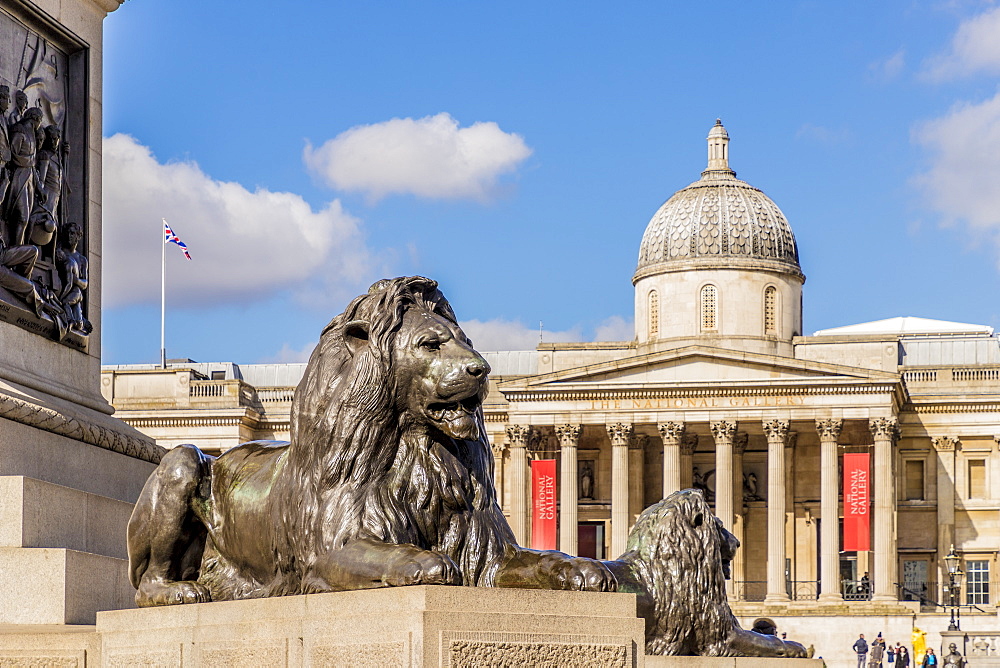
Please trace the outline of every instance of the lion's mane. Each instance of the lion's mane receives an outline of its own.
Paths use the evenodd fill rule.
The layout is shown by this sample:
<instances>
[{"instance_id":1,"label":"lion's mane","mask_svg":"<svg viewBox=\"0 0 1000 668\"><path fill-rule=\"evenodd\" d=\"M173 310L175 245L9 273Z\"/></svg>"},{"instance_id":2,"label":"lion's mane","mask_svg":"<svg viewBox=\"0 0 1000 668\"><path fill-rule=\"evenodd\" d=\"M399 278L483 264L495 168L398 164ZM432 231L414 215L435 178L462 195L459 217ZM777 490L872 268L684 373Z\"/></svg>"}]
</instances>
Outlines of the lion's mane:
<instances>
[{"instance_id":1,"label":"lion's mane","mask_svg":"<svg viewBox=\"0 0 1000 668\"><path fill-rule=\"evenodd\" d=\"M454 440L436 431L428 447L412 447L401 440L407 428L394 366L395 342L408 309L424 309L456 323L454 312L432 279L413 277L379 281L326 326L295 393L291 408L291 439L286 470L303 485L285 486L279 525L300 572L321 555L355 538L370 538L382 542L413 545L446 554L460 566L466 585L490 585L506 546L515 540L497 505L492 478L492 452L485 438L481 408L478 412L479 438L468 441ZM363 322L369 342L352 354L346 337L357 335L357 322Z\"/></svg>"},{"instance_id":2,"label":"lion's mane","mask_svg":"<svg viewBox=\"0 0 1000 668\"><path fill-rule=\"evenodd\" d=\"M649 507L640 515L630 535L625 554L619 560L627 563L637 581L642 583L648 594L645 598L654 608L647 624L646 654L674 655L735 656L728 643L732 630L738 623L728 605L722 566L725 552L731 549L727 544L728 538L699 491L684 489Z\"/></svg>"}]
</instances>

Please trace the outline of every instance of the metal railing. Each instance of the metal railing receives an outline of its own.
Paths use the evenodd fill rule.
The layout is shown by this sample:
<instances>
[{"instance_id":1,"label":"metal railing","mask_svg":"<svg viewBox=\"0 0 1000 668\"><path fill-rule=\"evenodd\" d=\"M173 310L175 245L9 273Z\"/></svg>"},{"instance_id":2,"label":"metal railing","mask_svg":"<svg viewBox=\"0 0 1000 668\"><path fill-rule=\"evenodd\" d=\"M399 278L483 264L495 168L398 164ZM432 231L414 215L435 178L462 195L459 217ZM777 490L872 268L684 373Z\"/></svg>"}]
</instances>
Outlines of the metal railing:
<instances>
[{"instance_id":1,"label":"metal railing","mask_svg":"<svg viewBox=\"0 0 1000 668\"><path fill-rule=\"evenodd\" d=\"M841 592L845 601L866 601L871 599L872 592L872 588L870 580L860 579L862 580L853 580L843 579L841 582Z\"/></svg>"}]
</instances>

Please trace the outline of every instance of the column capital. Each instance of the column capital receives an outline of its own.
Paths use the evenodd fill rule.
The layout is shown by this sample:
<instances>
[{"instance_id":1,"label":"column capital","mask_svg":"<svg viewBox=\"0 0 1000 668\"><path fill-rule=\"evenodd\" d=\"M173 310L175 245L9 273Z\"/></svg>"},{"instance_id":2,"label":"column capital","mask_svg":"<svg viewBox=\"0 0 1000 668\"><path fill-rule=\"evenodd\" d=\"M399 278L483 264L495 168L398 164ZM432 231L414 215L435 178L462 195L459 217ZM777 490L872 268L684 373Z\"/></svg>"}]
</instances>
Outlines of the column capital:
<instances>
[{"instance_id":1,"label":"column capital","mask_svg":"<svg viewBox=\"0 0 1000 668\"><path fill-rule=\"evenodd\" d=\"M788 420L773 419L762 421L763 428L769 443L779 442L784 443L788 437L790 425Z\"/></svg>"},{"instance_id":2,"label":"column capital","mask_svg":"<svg viewBox=\"0 0 1000 668\"><path fill-rule=\"evenodd\" d=\"M685 422L679 422L669 421L658 425L658 430L665 445L680 445L681 440L685 433Z\"/></svg>"},{"instance_id":3,"label":"column capital","mask_svg":"<svg viewBox=\"0 0 1000 668\"><path fill-rule=\"evenodd\" d=\"M822 442L832 441L836 444L843 427L843 419L816 419L816 428Z\"/></svg>"},{"instance_id":4,"label":"column capital","mask_svg":"<svg viewBox=\"0 0 1000 668\"><path fill-rule=\"evenodd\" d=\"M554 426L555 432L562 448L572 447L576 447L579 441L580 436L582 432L582 424L566 424Z\"/></svg>"},{"instance_id":5,"label":"column capital","mask_svg":"<svg viewBox=\"0 0 1000 668\"><path fill-rule=\"evenodd\" d=\"M932 444L935 450L941 452L950 452L955 451L959 442L958 438L947 436L942 436L938 437L931 437Z\"/></svg>"},{"instance_id":6,"label":"column capital","mask_svg":"<svg viewBox=\"0 0 1000 668\"><path fill-rule=\"evenodd\" d=\"M527 425L508 425L506 428L507 437L511 448L526 448L529 436L532 430L531 426Z\"/></svg>"},{"instance_id":7,"label":"column capital","mask_svg":"<svg viewBox=\"0 0 1000 668\"><path fill-rule=\"evenodd\" d=\"M633 429L633 424L615 423L606 425L607 430L613 446L628 446Z\"/></svg>"},{"instance_id":8,"label":"column capital","mask_svg":"<svg viewBox=\"0 0 1000 668\"><path fill-rule=\"evenodd\" d=\"M649 436L645 434L633 434L629 441L629 448L631 449L644 451L649 441Z\"/></svg>"},{"instance_id":9,"label":"column capital","mask_svg":"<svg viewBox=\"0 0 1000 668\"><path fill-rule=\"evenodd\" d=\"M871 418L869 421L869 428L872 435L875 440L895 440L898 435L898 422L896 417L884 417L880 418Z\"/></svg>"},{"instance_id":10,"label":"column capital","mask_svg":"<svg viewBox=\"0 0 1000 668\"><path fill-rule=\"evenodd\" d=\"M737 432L734 438L733 445L734 454L739 455L743 455L748 444L749 436L746 432Z\"/></svg>"},{"instance_id":11,"label":"column capital","mask_svg":"<svg viewBox=\"0 0 1000 668\"><path fill-rule=\"evenodd\" d=\"M698 434L694 433L684 433L681 438L680 444L681 450L681 454L687 456L692 456L697 448L699 440Z\"/></svg>"},{"instance_id":12,"label":"column capital","mask_svg":"<svg viewBox=\"0 0 1000 668\"><path fill-rule=\"evenodd\" d=\"M714 440L718 443L726 443L731 444L738 424L734 421L721 420L710 423L710 428L712 432Z\"/></svg>"},{"instance_id":13,"label":"column capital","mask_svg":"<svg viewBox=\"0 0 1000 668\"><path fill-rule=\"evenodd\" d=\"M506 446L501 438L495 438L491 443L491 448L495 459L501 458L506 448Z\"/></svg>"}]
</instances>

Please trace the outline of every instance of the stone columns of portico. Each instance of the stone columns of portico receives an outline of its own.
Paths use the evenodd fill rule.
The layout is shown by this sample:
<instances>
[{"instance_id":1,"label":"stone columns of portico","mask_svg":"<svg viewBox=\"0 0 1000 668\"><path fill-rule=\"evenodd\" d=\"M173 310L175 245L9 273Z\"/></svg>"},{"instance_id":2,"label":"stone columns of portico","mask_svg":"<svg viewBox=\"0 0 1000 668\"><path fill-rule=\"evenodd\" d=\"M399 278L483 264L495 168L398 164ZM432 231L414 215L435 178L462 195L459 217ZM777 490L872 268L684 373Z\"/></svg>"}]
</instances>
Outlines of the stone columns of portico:
<instances>
[{"instance_id":1,"label":"stone columns of portico","mask_svg":"<svg viewBox=\"0 0 1000 668\"><path fill-rule=\"evenodd\" d=\"M955 540L955 462L958 439L946 436L932 438L932 444L937 454L937 568L938 574L937 581L944 586L948 581L947 571L944 565L943 557L948 554Z\"/></svg>"},{"instance_id":2,"label":"stone columns of portico","mask_svg":"<svg viewBox=\"0 0 1000 668\"><path fill-rule=\"evenodd\" d=\"M898 430L896 417L874 418L869 420L869 426L874 442L874 563L873 601L893 601L898 600L896 589L897 572L896 521L896 498L893 471L893 446Z\"/></svg>"},{"instance_id":3,"label":"stone columns of portico","mask_svg":"<svg viewBox=\"0 0 1000 668\"><path fill-rule=\"evenodd\" d=\"M789 600L786 587L785 568L786 554L785 537L786 506L785 487L786 483L785 466L785 444L789 430L789 420L763 420L763 426L768 442L768 486L767 506L768 516L767 591L764 602L780 602Z\"/></svg>"},{"instance_id":4,"label":"stone columns of portico","mask_svg":"<svg viewBox=\"0 0 1000 668\"><path fill-rule=\"evenodd\" d=\"M561 462L560 467L560 507L559 530L559 549L567 554L576 555L578 551L578 483L577 448L583 425L567 425L555 426L555 431L560 443Z\"/></svg>"},{"instance_id":5,"label":"stone columns of portico","mask_svg":"<svg viewBox=\"0 0 1000 668\"><path fill-rule=\"evenodd\" d=\"M503 475L503 454L506 448L502 434L496 434L491 444L491 448L494 460L493 479L497 503L502 509L504 504L503 497L504 482Z\"/></svg>"},{"instance_id":6,"label":"stone columns of portico","mask_svg":"<svg viewBox=\"0 0 1000 668\"><path fill-rule=\"evenodd\" d=\"M693 483L693 456L698 444L698 434L694 433L685 432L681 438L680 449L680 489L688 489L692 487Z\"/></svg>"},{"instance_id":7,"label":"stone columns of portico","mask_svg":"<svg viewBox=\"0 0 1000 668\"><path fill-rule=\"evenodd\" d=\"M629 445L633 428L631 424L615 423L606 426L612 443L612 496L611 519L611 555L613 559L624 553L628 535L629 521Z\"/></svg>"},{"instance_id":8,"label":"stone columns of portico","mask_svg":"<svg viewBox=\"0 0 1000 668\"><path fill-rule=\"evenodd\" d=\"M685 422L666 422L658 425L658 429L663 441L663 483L662 498L666 498L672 493L681 489L681 442L685 432Z\"/></svg>"},{"instance_id":9,"label":"stone columns of portico","mask_svg":"<svg viewBox=\"0 0 1000 668\"><path fill-rule=\"evenodd\" d=\"M735 436L733 445L734 495L735 512L732 532L742 545L746 545L745 536L744 491L743 456L748 444L749 436L746 432L738 432ZM745 581L745 561L746 549L737 550L732 563L732 582Z\"/></svg>"},{"instance_id":10,"label":"stone columns of portico","mask_svg":"<svg viewBox=\"0 0 1000 668\"><path fill-rule=\"evenodd\" d=\"M733 443L736 430L736 421L713 421L710 426L716 446L715 465L715 514L722 522L726 529L731 531L733 527L734 512L733 493L734 488L733 453Z\"/></svg>"},{"instance_id":11,"label":"stone columns of portico","mask_svg":"<svg viewBox=\"0 0 1000 668\"><path fill-rule=\"evenodd\" d=\"M843 419L816 419L816 426L820 439L821 449L820 474L821 478L820 503L821 526L820 583L821 592L819 600L830 602L842 602L843 598L839 584L839 546L838 461L837 442L843 426Z\"/></svg>"},{"instance_id":12,"label":"stone columns of portico","mask_svg":"<svg viewBox=\"0 0 1000 668\"><path fill-rule=\"evenodd\" d=\"M510 500L510 522L511 528L519 544L523 545L527 544L528 536L527 528L528 490L528 465L526 447L531 430L531 426L521 425L508 425L507 432L510 450L511 495Z\"/></svg>"}]
</instances>

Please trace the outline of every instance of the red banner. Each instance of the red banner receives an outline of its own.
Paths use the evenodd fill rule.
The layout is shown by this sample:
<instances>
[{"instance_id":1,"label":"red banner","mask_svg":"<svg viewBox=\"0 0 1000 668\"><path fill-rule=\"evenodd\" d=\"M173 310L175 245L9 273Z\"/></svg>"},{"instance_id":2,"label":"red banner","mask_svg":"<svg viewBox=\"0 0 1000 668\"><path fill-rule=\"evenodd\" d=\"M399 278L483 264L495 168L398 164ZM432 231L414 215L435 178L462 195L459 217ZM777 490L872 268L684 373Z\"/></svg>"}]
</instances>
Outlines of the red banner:
<instances>
[{"instance_id":1,"label":"red banner","mask_svg":"<svg viewBox=\"0 0 1000 668\"><path fill-rule=\"evenodd\" d=\"M532 477L532 497L533 503L532 526L532 541L531 548L536 549L556 549L557 521L556 488L556 460L552 459L531 461Z\"/></svg>"},{"instance_id":2,"label":"red banner","mask_svg":"<svg viewBox=\"0 0 1000 668\"><path fill-rule=\"evenodd\" d=\"M843 455L843 505L844 509L843 536L843 551L870 551L870 457L868 453L848 453Z\"/></svg>"}]
</instances>

